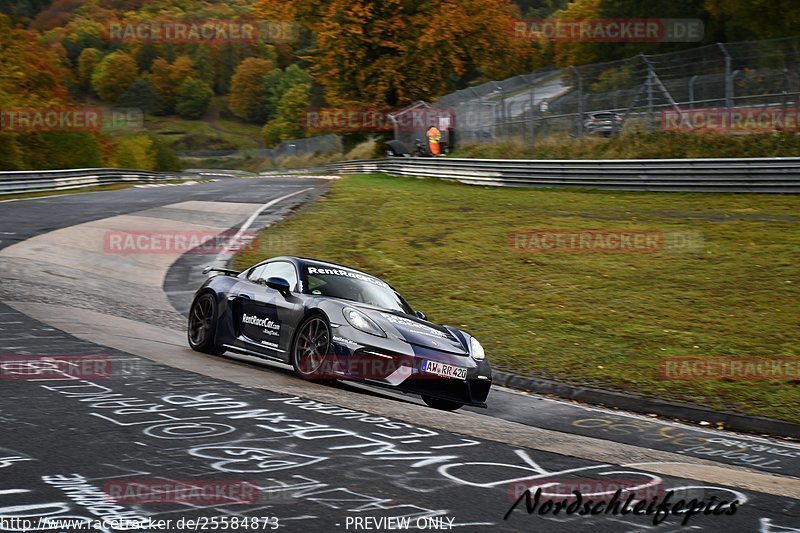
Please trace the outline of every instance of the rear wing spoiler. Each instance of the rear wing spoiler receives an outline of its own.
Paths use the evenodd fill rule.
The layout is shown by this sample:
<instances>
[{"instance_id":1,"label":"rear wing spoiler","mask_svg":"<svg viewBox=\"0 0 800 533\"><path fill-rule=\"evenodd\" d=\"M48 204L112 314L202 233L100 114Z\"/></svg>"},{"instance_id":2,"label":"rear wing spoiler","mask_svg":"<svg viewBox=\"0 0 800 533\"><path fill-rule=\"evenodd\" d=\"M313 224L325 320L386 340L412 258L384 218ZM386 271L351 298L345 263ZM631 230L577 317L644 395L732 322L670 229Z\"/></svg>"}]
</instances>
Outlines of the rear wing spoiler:
<instances>
[{"instance_id":1,"label":"rear wing spoiler","mask_svg":"<svg viewBox=\"0 0 800 533\"><path fill-rule=\"evenodd\" d=\"M209 266L203 269L203 274L207 274L210 272L218 272L225 275L234 276L238 276L240 273L240 271L231 270L231 269L220 268Z\"/></svg>"}]
</instances>

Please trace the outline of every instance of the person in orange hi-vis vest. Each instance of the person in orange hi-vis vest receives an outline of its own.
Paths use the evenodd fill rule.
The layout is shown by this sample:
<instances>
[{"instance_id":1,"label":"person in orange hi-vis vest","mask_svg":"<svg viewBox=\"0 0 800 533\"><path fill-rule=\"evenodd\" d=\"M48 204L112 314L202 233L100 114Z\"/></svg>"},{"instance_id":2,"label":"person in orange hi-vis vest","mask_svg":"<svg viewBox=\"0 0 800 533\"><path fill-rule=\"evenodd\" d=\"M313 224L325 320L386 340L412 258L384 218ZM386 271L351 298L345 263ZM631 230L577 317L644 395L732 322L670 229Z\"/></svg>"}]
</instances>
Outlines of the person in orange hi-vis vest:
<instances>
[{"instance_id":1,"label":"person in orange hi-vis vest","mask_svg":"<svg viewBox=\"0 0 800 533\"><path fill-rule=\"evenodd\" d=\"M435 156L440 154L440 143L442 135L439 129L434 125L433 125L427 130L426 135L429 141L429 146L431 153Z\"/></svg>"}]
</instances>

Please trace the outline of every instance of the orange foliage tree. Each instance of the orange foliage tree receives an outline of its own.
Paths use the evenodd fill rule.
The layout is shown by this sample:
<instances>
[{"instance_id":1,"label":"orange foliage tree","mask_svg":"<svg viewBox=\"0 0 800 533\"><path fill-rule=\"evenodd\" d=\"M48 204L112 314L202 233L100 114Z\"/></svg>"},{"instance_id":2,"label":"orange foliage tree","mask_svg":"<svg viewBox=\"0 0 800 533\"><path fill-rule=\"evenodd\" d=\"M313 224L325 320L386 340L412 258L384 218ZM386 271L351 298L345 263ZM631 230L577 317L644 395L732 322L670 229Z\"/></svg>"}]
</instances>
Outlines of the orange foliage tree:
<instances>
[{"instance_id":1,"label":"orange foliage tree","mask_svg":"<svg viewBox=\"0 0 800 533\"><path fill-rule=\"evenodd\" d=\"M231 80L231 90L228 103L229 108L237 117L254 122L262 121L266 115L266 111L263 106L264 90L264 85L267 74L273 69L273 63L265 59L253 57L244 60L238 67Z\"/></svg>"},{"instance_id":2,"label":"orange foliage tree","mask_svg":"<svg viewBox=\"0 0 800 533\"><path fill-rule=\"evenodd\" d=\"M181 55L176 58L171 64L161 57L153 61L151 78L154 90L168 108L164 111L172 111L178 100L178 91L182 83L187 79L193 79L197 77L193 62L189 56Z\"/></svg>"},{"instance_id":3,"label":"orange foliage tree","mask_svg":"<svg viewBox=\"0 0 800 533\"><path fill-rule=\"evenodd\" d=\"M399 106L421 99L431 99L479 78L498 79L530 68L533 47L528 43L515 40L512 32L513 20L519 17L518 8L509 0L430 0L423 2L404 0L300 0L292 3L292 10L282 12L284 18L290 14L300 26L314 35L313 46L305 53L316 80L325 88L327 101L333 105L364 104L375 106ZM260 16L267 19L282 16L276 6L286 4L277 0L262 0L256 6Z\"/></svg>"},{"instance_id":4,"label":"orange foliage tree","mask_svg":"<svg viewBox=\"0 0 800 533\"><path fill-rule=\"evenodd\" d=\"M38 107L61 106L68 101L68 91L63 81L68 75L56 50L45 48L41 42L39 35L35 32L12 27L9 18L0 13L0 79L0 108L5 109L12 107Z\"/></svg>"}]
</instances>

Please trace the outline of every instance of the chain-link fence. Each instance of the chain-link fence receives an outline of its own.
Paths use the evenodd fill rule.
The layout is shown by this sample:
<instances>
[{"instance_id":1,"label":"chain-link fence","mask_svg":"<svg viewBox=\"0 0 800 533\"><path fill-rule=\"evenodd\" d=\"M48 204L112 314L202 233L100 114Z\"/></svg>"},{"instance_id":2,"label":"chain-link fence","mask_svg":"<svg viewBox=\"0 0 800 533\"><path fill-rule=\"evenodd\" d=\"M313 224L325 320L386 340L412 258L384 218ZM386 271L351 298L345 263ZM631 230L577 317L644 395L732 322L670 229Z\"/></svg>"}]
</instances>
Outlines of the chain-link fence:
<instances>
[{"instance_id":1,"label":"chain-link fence","mask_svg":"<svg viewBox=\"0 0 800 533\"><path fill-rule=\"evenodd\" d=\"M223 158L234 159L249 158L265 160L269 160L274 164L278 164L280 159L291 156L325 154L342 152L343 148L341 135L329 134L314 137L297 139L285 141L270 149L261 148L255 149L204 150L184 151L175 152L179 157L190 158Z\"/></svg>"},{"instance_id":2,"label":"chain-link fence","mask_svg":"<svg viewBox=\"0 0 800 533\"><path fill-rule=\"evenodd\" d=\"M577 136L592 134L614 135L625 129L705 129L755 131L798 128L796 108L800 94L800 36L762 41L716 44L683 51L654 55L641 55L617 61L572 67L562 70L546 69L496 82L490 82L446 95L430 106L432 110L447 110L454 118L442 128L449 146L515 137L531 142L544 136L559 133ZM425 128L396 132L395 137L413 148L415 139L425 140ZM758 110L769 112L765 125L764 114Z\"/></svg>"},{"instance_id":3,"label":"chain-link fence","mask_svg":"<svg viewBox=\"0 0 800 533\"><path fill-rule=\"evenodd\" d=\"M274 161L280 158L299 155L307 155L331 153L341 152L343 148L341 136L334 134L328 134L314 137L290 140L282 142L274 148L264 151L269 152L269 156Z\"/></svg>"}]
</instances>

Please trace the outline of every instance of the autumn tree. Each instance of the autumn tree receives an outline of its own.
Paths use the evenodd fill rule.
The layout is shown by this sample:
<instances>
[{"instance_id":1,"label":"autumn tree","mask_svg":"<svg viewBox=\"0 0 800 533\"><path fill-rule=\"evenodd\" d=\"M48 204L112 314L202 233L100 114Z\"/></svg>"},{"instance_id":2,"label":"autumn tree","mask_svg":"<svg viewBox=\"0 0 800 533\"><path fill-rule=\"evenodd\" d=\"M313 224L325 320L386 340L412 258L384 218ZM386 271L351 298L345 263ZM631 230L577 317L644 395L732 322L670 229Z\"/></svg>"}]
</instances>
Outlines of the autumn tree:
<instances>
[{"instance_id":1,"label":"autumn tree","mask_svg":"<svg viewBox=\"0 0 800 533\"><path fill-rule=\"evenodd\" d=\"M68 92L63 82L67 75L58 56L52 51L43 46L39 36L35 32L11 27L10 19L4 15L0 15L0 79L0 108L5 109L12 107L45 107L62 105L68 101Z\"/></svg>"},{"instance_id":2,"label":"autumn tree","mask_svg":"<svg viewBox=\"0 0 800 533\"><path fill-rule=\"evenodd\" d=\"M96 67L102 59L102 52L94 48L86 48L81 53L78 59L77 72L78 81L84 90L91 88L92 76Z\"/></svg>"},{"instance_id":3,"label":"autumn tree","mask_svg":"<svg viewBox=\"0 0 800 533\"><path fill-rule=\"evenodd\" d=\"M216 75L215 89L218 94L226 94L230 92L231 79L243 58L241 47L237 44L229 42L225 42L213 51L213 56L215 65Z\"/></svg>"},{"instance_id":4,"label":"autumn tree","mask_svg":"<svg viewBox=\"0 0 800 533\"><path fill-rule=\"evenodd\" d=\"M57 52L44 46L39 35L35 32L12 27L9 17L0 14L0 97L0 110L63 107L68 104L68 91L64 83L68 75ZM51 150L58 147L57 139L66 132L53 132L43 137L41 133L24 133L0 132L0 170L15 170L33 168L37 164L52 164L41 161L41 155L35 151L44 146L58 163L62 162L63 149L57 153ZM91 157L83 161L88 164L96 161ZM61 147L68 147L68 143L62 143ZM80 150L81 154L90 153Z\"/></svg>"},{"instance_id":5,"label":"autumn tree","mask_svg":"<svg viewBox=\"0 0 800 533\"><path fill-rule=\"evenodd\" d=\"M312 79L308 72L296 65L291 65L284 70L276 69L268 73L265 78L263 93L263 107L266 119L271 120L277 115L281 100L286 92L293 87L300 85L306 86L306 91L310 93L310 88L312 83Z\"/></svg>"},{"instance_id":6,"label":"autumn tree","mask_svg":"<svg viewBox=\"0 0 800 533\"><path fill-rule=\"evenodd\" d=\"M26 19L30 19L36 16L39 12L50 4L52 0L5 0L0 6L0 13L7 15L11 20L16 22Z\"/></svg>"},{"instance_id":7,"label":"autumn tree","mask_svg":"<svg viewBox=\"0 0 800 533\"><path fill-rule=\"evenodd\" d=\"M151 79L155 92L164 103L165 108L162 112L169 113L173 111L178 100L178 90L183 82L187 79L196 79L196 73L193 62L190 57L183 55L179 56L171 64L161 57L153 61Z\"/></svg>"},{"instance_id":8,"label":"autumn tree","mask_svg":"<svg viewBox=\"0 0 800 533\"><path fill-rule=\"evenodd\" d=\"M181 162L172 149L159 137L155 135L151 135L153 142L153 149L155 152L155 171L168 171L173 172L181 170Z\"/></svg>"},{"instance_id":9,"label":"autumn tree","mask_svg":"<svg viewBox=\"0 0 800 533\"><path fill-rule=\"evenodd\" d=\"M192 54L192 58L194 62L198 78L210 86L214 85L216 77L216 66L212 58L212 56L208 46L204 45L201 45L196 47Z\"/></svg>"},{"instance_id":10,"label":"autumn tree","mask_svg":"<svg viewBox=\"0 0 800 533\"><path fill-rule=\"evenodd\" d=\"M32 23L32 27L40 31L59 26L64 26L69 20L73 11L79 8L83 4L83 0L54 0L50 6L38 13Z\"/></svg>"},{"instance_id":11,"label":"autumn tree","mask_svg":"<svg viewBox=\"0 0 800 533\"><path fill-rule=\"evenodd\" d=\"M311 88L309 84L296 84L288 89L279 100L276 117L265 125L262 131L266 146L272 146L281 141L305 137L306 133L303 127L302 120L303 112L307 111L310 105L309 93Z\"/></svg>"},{"instance_id":12,"label":"autumn tree","mask_svg":"<svg viewBox=\"0 0 800 533\"><path fill-rule=\"evenodd\" d=\"M793 36L797 35L800 27L800 4L795 0L705 0L705 7L722 29L725 40L744 40L763 39Z\"/></svg>"},{"instance_id":13,"label":"autumn tree","mask_svg":"<svg viewBox=\"0 0 800 533\"><path fill-rule=\"evenodd\" d=\"M117 51L106 56L96 67L92 75L92 88L101 99L108 102L116 102L138 77L138 70L135 60L125 52Z\"/></svg>"},{"instance_id":14,"label":"autumn tree","mask_svg":"<svg viewBox=\"0 0 800 533\"><path fill-rule=\"evenodd\" d=\"M601 61L603 51L611 43L586 42L566 40L560 40L552 44L555 64L563 68L576 65L581 65ZM574 0L567 8L554 12L553 18L559 20L594 20L599 18L600 8L602 0Z\"/></svg>"},{"instance_id":15,"label":"autumn tree","mask_svg":"<svg viewBox=\"0 0 800 533\"><path fill-rule=\"evenodd\" d=\"M157 47L153 43L145 42L136 50L135 55L138 67L142 71L149 71L152 67L153 62L159 57L160 53Z\"/></svg>"},{"instance_id":16,"label":"autumn tree","mask_svg":"<svg viewBox=\"0 0 800 533\"><path fill-rule=\"evenodd\" d=\"M518 71L529 70L532 46L526 42L515 40L511 31L513 20L519 16L518 8L509 0L429 0L425 2L410 2L406 0L386 0L382 2L367 0L300 0L293 3L295 21L316 33L315 45L308 53L313 75L326 89L326 97L332 105L363 103L378 106L400 106L418 99L430 99L478 78L499 79ZM267 6L273 0L264 0L259 6Z\"/></svg>"},{"instance_id":17,"label":"autumn tree","mask_svg":"<svg viewBox=\"0 0 800 533\"><path fill-rule=\"evenodd\" d=\"M102 165L101 149L96 134L91 132L69 131L51 131L49 132L35 132L19 135L19 141L25 156L24 167L35 169L52 169L75 168L97 167Z\"/></svg>"},{"instance_id":18,"label":"autumn tree","mask_svg":"<svg viewBox=\"0 0 800 533\"><path fill-rule=\"evenodd\" d=\"M165 104L156 93L149 77L141 77L134 82L123 94L117 102L120 106L140 109L144 112L155 113L163 112L165 108Z\"/></svg>"},{"instance_id":19,"label":"autumn tree","mask_svg":"<svg viewBox=\"0 0 800 533\"><path fill-rule=\"evenodd\" d=\"M244 60L237 69L231 80L231 91L228 103L230 110L238 117L248 121L255 122L263 121L265 115L263 105L263 88L266 76L273 68L272 62L261 58L252 57Z\"/></svg>"},{"instance_id":20,"label":"autumn tree","mask_svg":"<svg viewBox=\"0 0 800 533\"><path fill-rule=\"evenodd\" d=\"M179 116L189 119L198 119L205 115L214 94L212 88L201 80L188 78L182 82L178 90L178 101L176 105L176 111Z\"/></svg>"},{"instance_id":21,"label":"autumn tree","mask_svg":"<svg viewBox=\"0 0 800 533\"><path fill-rule=\"evenodd\" d=\"M604 19L624 18L643 19L699 19L705 27L709 27L709 15L705 8L706 0L673 0L669 2L657 3L642 2L638 0L601 0L598 16ZM635 56L641 53L648 54L658 54L698 47L705 42L718 42L710 38L710 34L704 34L703 42L638 42L634 41L613 43L595 43L606 45L599 56L600 61L616 60ZM727 0L726 2L734 3L738 0Z\"/></svg>"},{"instance_id":22,"label":"autumn tree","mask_svg":"<svg viewBox=\"0 0 800 533\"><path fill-rule=\"evenodd\" d=\"M128 137L119 141L116 152L116 157L115 166L120 168L150 170L155 170L157 153L151 136L144 134L140 134Z\"/></svg>"}]
</instances>

